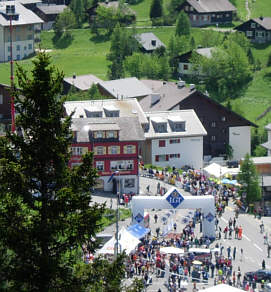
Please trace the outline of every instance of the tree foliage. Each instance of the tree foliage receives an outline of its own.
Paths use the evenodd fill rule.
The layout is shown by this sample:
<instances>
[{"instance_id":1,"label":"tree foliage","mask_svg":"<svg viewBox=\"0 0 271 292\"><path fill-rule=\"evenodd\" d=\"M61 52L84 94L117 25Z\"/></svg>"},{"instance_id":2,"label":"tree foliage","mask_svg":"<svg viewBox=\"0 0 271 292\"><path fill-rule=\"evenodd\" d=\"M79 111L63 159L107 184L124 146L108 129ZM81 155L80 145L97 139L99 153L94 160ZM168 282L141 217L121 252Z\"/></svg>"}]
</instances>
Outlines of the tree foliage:
<instances>
[{"instance_id":1,"label":"tree foliage","mask_svg":"<svg viewBox=\"0 0 271 292\"><path fill-rule=\"evenodd\" d=\"M108 75L109 79L118 79L124 77L125 73L124 68L124 62L125 58L133 53L138 48L136 39L133 36L133 32L129 32L126 30L120 27L119 23L115 28L111 36L111 45L109 54L107 55L107 59L111 62L108 67Z\"/></svg>"},{"instance_id":2,"label":"tree foliage","mask_svg":"<svg viewBox=\"0 0 271 292\"><path fill-rule=\"evenodd\" d=\"M246 194L246 201L248 204L257 201L261 199L261 190L259 184L259 177L257 173L256 168L254 164L249 155L248 153L241 165L240 169L240 173L238 175L238 179L239 183L243 186L240 189L240 195Z\"/></svg>"},{"instance_id":3,"label":"tree foliage","mask_svg":"<svg viewBox=\"0 0 271 292\"><path fill-rule=\"evenodd\" d=\"M65 8L62 13L60 13L57 17L56 21L54 24L54 30L56 34L60 36L61 35L67 33L69 33L70 29L72 29L76 27L76 19L74 14L69 8Z\"/></svg>"},{"instance_id":4,"label":"tree foliage","mask_svg":"<svg viewBox=\"0 0 271 292\"><path fill-rule=\"evenodd\" d=\"M190 28L191 26L189 18L187 14L183 11L181 11L178 16L177 19L175 34L176 36L180 36L184 35L185 36L189 36L190 34Z\"/></svg>"},{"instance_id":5,"label":"tree foliage","mask_svg":"<svg viewBox=\"0 0 271 292\"><path fill-rule=\"evenodd\" d=\"M73 12L76 18L77 26L80 27L86 18L86 16L84 4L83 0L72 0L69 7Z\"/></svg>"},{"instance_id":6,"label":"tree foliage","mask_svg":"<svg viewBox=\"0 0 271 292\"><path fill-rule=\"evenodd\" d=\"M18 115L16 119L17 133L7 133L6 137L0 137L0 252L1 259L0 264L1 280L6 286L8 291L94 291L93 287L97 287L96 291L120 291L121 271L123 271L122 257L112 264L105 264L98 259L92 264L85 264L82 260L82 247L93 253L98 244L94 239L96 233L100 227L100 221L104 212L104 206L92 202L91 190L95 183L97 176L96 170L92 167L92 153L88 153L82 157L83 163L79 166L72 169L68 168L69 155L69 147L72 140L72 134L70 130L71 120L70 116L63 118L63 106L64 98L60 98L63 74L50 65L50 59L45 53L41 53L33 61L34 65L31 76L19 65L17 73L20 92L14 92ZM97 283L101 283L105 290L99 289Z\"/></svg>"},{"instance_id":7,"label":"tree foliage","mask_svg":"<svg viewBox=\"0 0 271 292\"><path fill-rule=\"evenodd\" d=\"M151 6L150 9L150 17L151 19L156 18L162 17L163 15L163 7L162 0L152 0Z\"/></svg>"},{"instance_id":8,"label":"tree foliage","mask_svg":"<svg viewBox=\"0 0 271 292\"><path fill-rule=\"evenodd\" d=\"M199 58L197 63L194 62L194 66L201 68L201 74L205 76L205 82L207 91L209 92L211 96L219 101L223 101L229 98L234 98L240 95L250 80L251 80L252 74L251 70L246 53L237 43L227 40L225 40L222 47L218 47L212 50L212 56L209 58Z\"/></svg>"}]
</instances>

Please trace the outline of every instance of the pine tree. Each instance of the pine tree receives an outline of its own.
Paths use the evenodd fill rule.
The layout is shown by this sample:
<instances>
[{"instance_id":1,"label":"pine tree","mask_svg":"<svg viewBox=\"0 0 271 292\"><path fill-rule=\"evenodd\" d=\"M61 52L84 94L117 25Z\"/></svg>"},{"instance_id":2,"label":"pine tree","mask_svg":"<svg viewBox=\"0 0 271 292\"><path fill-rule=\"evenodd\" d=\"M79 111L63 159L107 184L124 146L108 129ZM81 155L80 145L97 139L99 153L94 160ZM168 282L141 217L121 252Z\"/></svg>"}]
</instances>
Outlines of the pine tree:
<instances>
[{"instance_id":1,"label":"pine tree","mask_svg":"<svg viewBox=\"0 0 271 292\"><path fill-rule=\"evenodd\" d=\"M190 35L190 28L191 26L189 18L185 12L183 11L181 11L178 16L177 18L175 34L176 36L180 36L184 35L186 36Z\"/></svg>"},{"instance_id":2,"label":"pine tree","mask_svg":"<svg viewBox=\"0 0 271 292\"><path fill-rule=\"evenodd\" d=\"M150 8L150 17L151 19L155 18L162 17L163 13L163 7L162 0L153 0Z\"/></svg>"},{"instance_id":3,"label":"pine tree","mask_svg":"<svg viewBox=\"0 0 271 292\"><path fill-rule=\"evenodd\" d=\"M84 244L92 253L98 245L92 240L99 228L99 222L104 211L104 206L92 203L90 190L93 186L97 176L96 171L92 166L92 153L87 153L83 158L83 162L78 168L68 169L69 153L69 147L72 137L70 130L71 117L63 118L63 105L64 99L60 98L63 74L50 65L50 59L46 54L40 53L34 61L34 67L30 76L20 65L17 71L19 92L15 92L16 102L16 109L19 115L16 119L17 133L8 132L6 137L0 137L0 247L4 247L7 257L6 263L0 262L1 280L7 284L9 291L86 291L85 286L88 278L80 279L76 270L92 269L81 261L82 252L81 248ZM93 280L99 282L102 276Z\"/></svg>"},{"instance_id":4,"label":"pine tree","mask_svg":"<svg viewBox=\"0 0 271 292\"><path fill-rule=\"evenodd\" d=\"M238 175L238 181L242 186L240 190L240 194L241 196L245 193L246 197L246 201L248 204L257 201L261 199L261 190L259 184L259 178L254 164L249 155L248 153L241 165L240 169L240 173Z\"/></svg>"}]
</instances>

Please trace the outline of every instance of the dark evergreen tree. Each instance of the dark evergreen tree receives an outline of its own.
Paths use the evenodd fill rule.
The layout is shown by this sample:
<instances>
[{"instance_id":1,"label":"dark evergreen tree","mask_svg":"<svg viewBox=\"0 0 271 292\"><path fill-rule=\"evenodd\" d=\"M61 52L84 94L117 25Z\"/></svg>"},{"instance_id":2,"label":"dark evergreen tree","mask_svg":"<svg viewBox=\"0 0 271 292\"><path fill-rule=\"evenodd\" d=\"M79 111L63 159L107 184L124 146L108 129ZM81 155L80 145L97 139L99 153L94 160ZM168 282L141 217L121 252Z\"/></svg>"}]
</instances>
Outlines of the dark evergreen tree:
<instances>
[{"instance_id":1,"label":"dark evergreen tree","mask_svg":"<svg viewBox=\"0 0 271 292\"><path fill-rule=\"evenodd\" d=\"M252 203L261 199L261 190L259 184L259 177L257 173L256 168L254 164L249 155L248 153L241 165L240 169L240 173L238 175L238 181L242 186L239 192L241 196L245 194L247 204Z\"/></svg>"},{"instance_id":2,"label":"dark evergreen tree","mask_svg":"<svg viewBox=\"0 0 271 292\"><path fill-rule=\"evenodd\" d=\"M177 18L175 34L176 36L180 36L184 35L186 36L190 35L190 28L191 26L189 18L185 12L183 11L181 11L178 16Z\"/></svg>"},{"instance_id":3,"label":"dark evergreen tree","mask_svg":"<svg viewBox=\"0 0 271 292\"><path fill-rule=\"evenodd\" d=\"M17 133L7 133L6 137L0 137L0 268L1 282L6 285L6 291L36 291L41 292L56 291L121 291L120 285L123 272L123 266L120 258L112 264L106 264L98 260L91 264L85 264L82 260L82 247L93 253L98 243L94 240L95 234L100 228L99 220L103 217L104 205L93 203L90 191L94 185L97 175L96 171L92 166L92 153L88 153L83 156L81 165L72 169L68 167L69 155L69 147L72 140L72 135L70 131L71 120L70 116L63 118L63 106L64 98L60 97L62 82L64 75L51 66L49 57L41 52L34 61L34 67L31 76L19 66L17 71L19 92L14 92L18 115L16 119Z\"/></svg>"},{"instance_id":4,"label":"dark evergreen tree","mask_svg":"<svg viewBox=\"0 0 271 292\"><path fill-rule=\"evenodd\" d=\"M163 7L162 0L152 0L151 6L150 9L150 17L151 19L156 18L162 17L163 15Z\"/></svg>"},{"instance_id":5,"label":"dark evergreen tree","mask_svg":"<svg viewBox=\"0 0 271 292\"><path fill-rule=\"evenodd\" d=\"M255 61L251 48L249 48L247 54L248 60L250 64L254 66L255 65Z\"/></svg>"}]
</instances>

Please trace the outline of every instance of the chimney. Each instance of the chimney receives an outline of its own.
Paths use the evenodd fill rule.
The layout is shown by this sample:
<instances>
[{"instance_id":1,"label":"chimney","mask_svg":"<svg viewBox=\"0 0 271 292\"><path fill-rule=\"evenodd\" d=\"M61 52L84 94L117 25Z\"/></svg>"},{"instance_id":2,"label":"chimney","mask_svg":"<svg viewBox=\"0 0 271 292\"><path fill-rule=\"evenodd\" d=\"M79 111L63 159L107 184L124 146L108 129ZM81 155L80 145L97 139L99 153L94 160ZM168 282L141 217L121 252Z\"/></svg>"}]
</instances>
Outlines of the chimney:
<instances>
[{"instance_id":1,"label":"chimney","mask_svg":"<svg viewBox=\"0 0 271 292\"><path fill-rule=\"evenodd\" d=\"M156 40L151 40L152 47L153 45L155 48L156 44Z\"/></svg>"},{"instance_id":2,"label":"chimney","mask_svg":"<svg viewBox=\"0 0 271 292\"><path fill-rule=\"evenodd\" d=\"M151 105L153 105L160 101L161 96L159 95L161 94L156 93L152 93L151 96Z\"/></svg>"},{"instance_id":3,"label":"chimney","mask_svg":"<svg viewBox=\"0 0 271 292\"><path fill-rule=\"evenodd\" d=\"M190 91L191 91L195 89L195 84L191 84L189 85Z\"/></svg>"}]
</instances>

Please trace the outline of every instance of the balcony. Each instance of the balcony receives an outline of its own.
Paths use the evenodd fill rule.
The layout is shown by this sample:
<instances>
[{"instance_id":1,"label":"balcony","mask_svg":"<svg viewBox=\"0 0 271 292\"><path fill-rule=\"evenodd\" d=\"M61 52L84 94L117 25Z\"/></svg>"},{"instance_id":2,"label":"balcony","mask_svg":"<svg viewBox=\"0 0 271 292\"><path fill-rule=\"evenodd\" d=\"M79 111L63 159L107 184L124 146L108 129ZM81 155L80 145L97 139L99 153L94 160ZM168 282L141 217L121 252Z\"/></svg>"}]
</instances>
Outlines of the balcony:
<instances>
[{"instance_id":1,"label":"balcony","mask_svg":"<svg viewBox=\"0 0 271 292\"><path fill-rule=\"evenodd\" d=\"M41 29L35 29L34 32L36 34L40 34L41 33Z\"/></svg>"},{"instance_id":2,"label":"balcony","mask_svg":"<svg viewBox=\"0 0 271 292\"><path fill-rule=\"evenodd\" d=\"M40 38L35 38L34 41L35 43L39 43L41 41Z\"/></svg>"}]
</instances>

